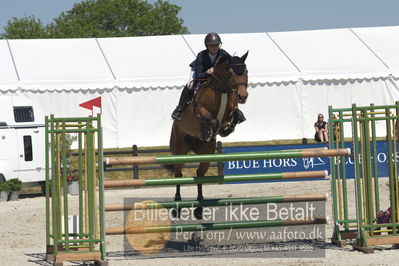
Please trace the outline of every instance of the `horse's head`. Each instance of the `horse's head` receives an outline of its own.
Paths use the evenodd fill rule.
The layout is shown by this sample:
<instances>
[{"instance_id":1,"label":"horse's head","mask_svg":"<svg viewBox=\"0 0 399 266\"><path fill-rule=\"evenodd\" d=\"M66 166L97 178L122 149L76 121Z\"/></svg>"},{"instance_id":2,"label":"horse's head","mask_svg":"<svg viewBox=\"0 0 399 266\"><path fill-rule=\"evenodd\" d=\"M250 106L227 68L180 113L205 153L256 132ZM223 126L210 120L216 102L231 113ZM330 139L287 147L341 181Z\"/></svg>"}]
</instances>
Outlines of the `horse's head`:
<instances>
[{"instance_id":1,"label":"horse's head","mask_svg":"<svg viewBox=\"0 0 399 266\"><path fill-rule=\"evenodd\" d=\"M230 64L228 64L228 70L231 74L231 76L230 81L234 91L236 92L238 100L239 103L243 104L246 102L248 95L247 87L248 85L248 72L246 66L245 61L248 55L248 52L241 57L236 56L232 57Z\"/></svg>"},{"instance_id":2,"label":"horse's head","mask_svg":"<svg viewBox=\"0 0 399 266\"><path fill-rule=\"evenodd\" d=\"M233 92L237 94L238 102L242 104L245 103L248 96L247 85L248 87L248 72L246 66L245 61L248 55L248 52L241 57L235 56L231 57L231 56L227 54L219 58L215 65L214 70L214 76L220 79L227 81Z\"/></svg>"}]
</instances>

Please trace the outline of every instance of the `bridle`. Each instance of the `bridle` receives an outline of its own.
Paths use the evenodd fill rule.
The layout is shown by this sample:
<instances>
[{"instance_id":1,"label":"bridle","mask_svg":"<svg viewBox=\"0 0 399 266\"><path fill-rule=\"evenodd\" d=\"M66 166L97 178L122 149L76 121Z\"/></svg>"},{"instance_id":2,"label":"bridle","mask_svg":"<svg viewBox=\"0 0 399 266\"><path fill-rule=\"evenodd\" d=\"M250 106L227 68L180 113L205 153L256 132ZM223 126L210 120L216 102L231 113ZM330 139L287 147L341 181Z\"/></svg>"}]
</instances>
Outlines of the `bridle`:
<instances>
[{"instance_id":1,"label":"bridle","mask_svg":"<svg viewBox=\"0 0 399 266\"><path fill-rule=\"evenodd\" d=\"M208 85L214 90L223 93L233 93L237 95L238 93L238 89L240 86L244 86L246 88L248 87L248 83L246 82L238 82L232 85L231 78L227 78L229 79L226 81L225 81L214 73L211 75L218 81L223 84L225 84L227 81L227 90L225 91L217 88L211 84ZM243 66L245 69L246 65L247 64L230 64L226 67L229 68L233 68L233 73L234 71L234 66Z\"/></svg>"},{"instance_id":2,"label":"bridle","mask_svg":"<svg viewBox=\"0 0 399 266\"><path fill-rule=\"evenodd\" d=\"M248 83L246 82L236 82L235 84L231 84L231 85L232 89L235 94L238 94L238 89L240 86L244 86L246 88L248 87ZM246 69L246 64L240 63L236 63L238 64L233 64L227 65L231 68L232 68L234 73L238 75L234 70L234 67L243 67L243 69ZM243 72L242 75L244 74ZM230 82L231 83L231 79Z\"/></svg>"}]
</instances>

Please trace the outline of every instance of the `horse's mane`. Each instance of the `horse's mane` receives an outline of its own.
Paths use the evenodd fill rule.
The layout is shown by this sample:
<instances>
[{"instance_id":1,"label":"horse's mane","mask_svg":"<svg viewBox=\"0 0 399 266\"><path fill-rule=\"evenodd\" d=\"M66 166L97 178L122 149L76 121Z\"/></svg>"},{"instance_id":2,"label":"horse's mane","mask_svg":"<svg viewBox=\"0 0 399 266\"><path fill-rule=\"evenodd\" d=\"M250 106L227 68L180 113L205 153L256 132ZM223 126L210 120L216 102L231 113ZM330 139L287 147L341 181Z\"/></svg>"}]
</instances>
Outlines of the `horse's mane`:
<instances>
[{"instance_id":1,"label":"horse's mane","mask_svg":"<svg viewBox=\"0 0 399 266\"><path fill-rule=\"evenodd\" d=\"M218 60L217 62L217 66L219 64L221 64L226 61L229 63L227 64L230 64L232 59L232 58L228 53L224 53L226 54L221 55Z\"/></svg>"}]
</instances>

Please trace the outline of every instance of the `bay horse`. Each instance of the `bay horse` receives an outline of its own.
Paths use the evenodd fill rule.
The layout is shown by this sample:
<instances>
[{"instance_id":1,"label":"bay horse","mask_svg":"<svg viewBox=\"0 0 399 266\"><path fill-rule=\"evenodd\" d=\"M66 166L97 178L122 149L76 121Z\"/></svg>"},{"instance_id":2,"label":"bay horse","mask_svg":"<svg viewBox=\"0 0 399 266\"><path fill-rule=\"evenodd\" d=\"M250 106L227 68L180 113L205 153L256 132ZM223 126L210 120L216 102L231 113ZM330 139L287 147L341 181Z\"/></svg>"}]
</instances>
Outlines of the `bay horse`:
<instances>
[{"instance_id":1,"label":"bay horse","mask_svg":"<svg viewBox=\"0 0 399 266\"><path fill-rule=\"evenodd\" d=\"M184 109L182 120L174 120L171 133L170 142L170 150L173 155L182 155L187 154L192 151L197 154L210 154L215 153L216 145L216 136L219 135L223 137L227 136L233 132L238 122L237 109L238 111L238 103L245 103L248 96L247 88L248 84L248 72L246 68L245 61L248 55L248 52L241 57L227 55L219 57L215 64L213 73L209 79L204 83L200 87L192 102ZM209 167L210 162L201 162L196 172L196 177L204 177ZM183 164L169 165L169 169L174 172L175 177L182 177L182 170ZM202 206L195 209L194 214L197 219L202 219ZM175 202L181 200L180 185L176 186ZM202 184L197 185L198 191L197 200L203 200L202 188ZM174 216L179 216L181 210L173 210Z\"/></svg>"}]
</instances>

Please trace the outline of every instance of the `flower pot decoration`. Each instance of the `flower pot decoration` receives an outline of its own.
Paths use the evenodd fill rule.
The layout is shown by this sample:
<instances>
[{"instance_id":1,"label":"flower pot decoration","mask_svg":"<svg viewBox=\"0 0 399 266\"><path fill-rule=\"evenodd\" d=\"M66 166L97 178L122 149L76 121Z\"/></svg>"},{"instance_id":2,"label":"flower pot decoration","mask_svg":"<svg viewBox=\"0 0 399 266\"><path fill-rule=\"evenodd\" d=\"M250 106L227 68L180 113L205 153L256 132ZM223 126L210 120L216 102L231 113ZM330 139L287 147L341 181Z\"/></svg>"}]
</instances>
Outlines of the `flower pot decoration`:
<instances>
[{"instance_id":1,"label":"flower pot decoration","mask_svg":"<svg viewBox=\"0 0 399 266\"><path fill-rule=\"evenodd\" d=\"M6 202L8 199L9 192L10 190L10 186L8 181L4 182L1 182L0 185L0 202Z\"/></svg>"},{"instance_id":2,"label":"flower pot decoration","mask_svg":"<svg viewBox=\"0 0 399 266\"><path fill-rule=\"evenodd\" d=\"M79 171L77 170L69 170L67 174L68 192L71 195L77 195L79 192Z\"/></svg>"},{"instance_id":3,"label":"flower pot decoration","mask_svg":"<svg viewBox=\"0 0 399 266\"><path fill-rule=\"evenodd\" d=\"M12 201L18 200L20 192L21 191L23 186L21 181L17 178L13 178L6 182L9 182L10 190L10 196L9 200Z\"/></svg>"}]
</instances>

